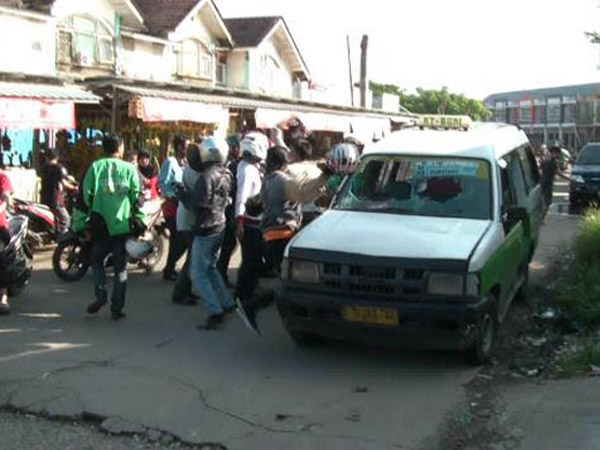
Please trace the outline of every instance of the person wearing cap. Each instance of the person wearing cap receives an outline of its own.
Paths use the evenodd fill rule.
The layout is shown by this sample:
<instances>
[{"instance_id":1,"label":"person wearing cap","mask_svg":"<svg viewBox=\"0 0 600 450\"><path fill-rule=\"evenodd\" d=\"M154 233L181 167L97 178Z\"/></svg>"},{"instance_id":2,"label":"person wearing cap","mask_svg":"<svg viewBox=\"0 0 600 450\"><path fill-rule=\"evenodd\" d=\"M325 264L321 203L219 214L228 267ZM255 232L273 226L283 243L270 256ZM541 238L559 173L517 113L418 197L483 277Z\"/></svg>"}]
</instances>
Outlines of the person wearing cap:
<instances>
[{"instance_id":1,"label":"person wearing cap","mask_svg":"<svg viewBox=\"0 0 600 450\"><path fill-rule=\"evenodd\" d=\"M65 206L63 193L66 191L76 191L79 187L70 180L67 171L65 167L59 163L59 154L55 151L51 151L47 154L46 163L41 172L41 190L40 195L42 203L50 208L56 217L57 230L58 234L62 234L68 231L70 224L70 216Z\"/></svg>"}]
</instances>

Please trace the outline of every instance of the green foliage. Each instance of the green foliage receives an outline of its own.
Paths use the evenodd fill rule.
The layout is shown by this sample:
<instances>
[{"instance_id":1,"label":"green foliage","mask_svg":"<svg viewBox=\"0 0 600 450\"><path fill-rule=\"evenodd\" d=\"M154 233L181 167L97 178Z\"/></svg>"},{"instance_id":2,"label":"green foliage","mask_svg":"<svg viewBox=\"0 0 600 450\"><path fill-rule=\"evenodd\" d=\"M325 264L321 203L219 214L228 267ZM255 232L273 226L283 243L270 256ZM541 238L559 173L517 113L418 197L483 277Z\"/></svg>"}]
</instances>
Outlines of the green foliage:
<instances>
[{"instance_id":1,"label":"green foliage","mask_svg":"<svg viewBox=\"0 0 600 450\"><path fill-rule=\"evenodd\" d=\"M467 115L476 121L481 121L486 120L490 117L490 113L485 107L481 101L470 99L462 94L450 93L446 87L439 90L429 90L417 88L417 94L408 94L398 86L389 84L382 84L371 82L370 87L371 91L376 95L384 93L399 95L401 105L411 112L418 114L436 114Z\"/></svg>"},{"instance_id":2,"label":"green foliage","mask_svg":"<svg viewBox=\"0 0 600 450\"><path fill-rule=\"evenodd\" d=\"M597 338L593 337L582 338L574 352L568 355L560 361L557 367L557 374L562 377L583 376L589 374L592 370L592 366L596 367L600 365L600 347Z\"/></svg>"},{"instance_id":3,"label":"green foliage","mask_svg":"<svg viewBox=\"0 0 600 450\"><path fill-rule=\"evenodd\" d=\"M576 259L576 263L581 266L584 266L595 262L600 261L600 211L593 209L589 209L584 216L578 235L575 242L574 248Z\"/></svg>"},{"instance_id":4,"label":"green foliage","mask_svg":"<svg viewBox=\"0 0 600 450\"><path fill-rule=\"evenodd\" d=\"M584 216L574 245L575 259L570 275L560 287L557 294L557 305L569 321L580 323L586 331L593 330L600 325L600 211L590 209Z\"/></svg>"}]
</instances>

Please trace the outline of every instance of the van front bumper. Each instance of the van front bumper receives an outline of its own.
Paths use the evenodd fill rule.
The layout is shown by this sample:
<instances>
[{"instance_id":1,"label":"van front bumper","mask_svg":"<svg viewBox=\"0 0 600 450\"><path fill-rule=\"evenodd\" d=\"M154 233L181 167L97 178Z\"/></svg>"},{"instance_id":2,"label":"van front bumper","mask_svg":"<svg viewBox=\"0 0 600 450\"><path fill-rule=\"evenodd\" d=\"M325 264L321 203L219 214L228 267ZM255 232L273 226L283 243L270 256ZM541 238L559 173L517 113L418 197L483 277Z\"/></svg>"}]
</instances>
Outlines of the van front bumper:
<instances>
[{"instance_id":1,"label":"van front bumper","mask_svg":"<svg viewBox=\"0 0 600 450\"><path fill-rule=\"evenodd\" d=\"M277 299L278 309L287 330L291 332L315 334L327 338L417 348L446 349L467 349L472 347L477 336L477 328L484 314L490 310L489 300L485 299L475 303L465 301L431 301L427 299L407 301L363 297L359 298L344 297L339 295L295 288L284 287ZM341 310L345 306L361 306L390 309L395 309L398 313L399 322L397 326L392 326L344 321Z\"/></svg>"}]
</instances>

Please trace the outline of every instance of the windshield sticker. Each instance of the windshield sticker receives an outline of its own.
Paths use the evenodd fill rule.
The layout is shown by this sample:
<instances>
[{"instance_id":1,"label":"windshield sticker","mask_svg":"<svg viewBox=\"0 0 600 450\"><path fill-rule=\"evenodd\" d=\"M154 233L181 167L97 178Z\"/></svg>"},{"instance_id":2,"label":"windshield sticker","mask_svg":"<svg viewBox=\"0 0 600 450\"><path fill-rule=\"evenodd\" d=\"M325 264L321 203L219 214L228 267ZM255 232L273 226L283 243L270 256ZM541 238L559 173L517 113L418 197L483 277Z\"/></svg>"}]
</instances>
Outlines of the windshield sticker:
<instances>
[{"instance_id":1,"label":"windshield sticker","mask_svg":"<svg viewBox=\"0 0 600 450\"><path fill-rule=\"evenodd\" d=\"M424 178L445 177L458 176L477 177L478 162L456 161L428 161L426 162L420 162L415 164L415 172L417 178Z\"/></svg>"}]
</instances>

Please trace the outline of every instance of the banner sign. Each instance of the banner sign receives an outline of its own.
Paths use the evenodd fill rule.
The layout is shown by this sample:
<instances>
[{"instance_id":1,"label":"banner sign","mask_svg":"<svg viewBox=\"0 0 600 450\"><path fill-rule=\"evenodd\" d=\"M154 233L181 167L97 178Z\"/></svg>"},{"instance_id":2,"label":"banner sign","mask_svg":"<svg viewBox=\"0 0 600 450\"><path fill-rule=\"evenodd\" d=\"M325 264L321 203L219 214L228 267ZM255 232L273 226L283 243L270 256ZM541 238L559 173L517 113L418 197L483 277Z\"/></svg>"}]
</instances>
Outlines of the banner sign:
<instances>
[{"instance_id":1,"label":"banner sign","mask_svg":"<svg viewBox=\"0 0 600 450\"><path fill-rule=\"evenodd\" d=\"M0 97L0 128L17 129L70 129L75 128L75 110L73 102L66 102L46 101L34 99Z\"/></svg>"}]
</instances>

